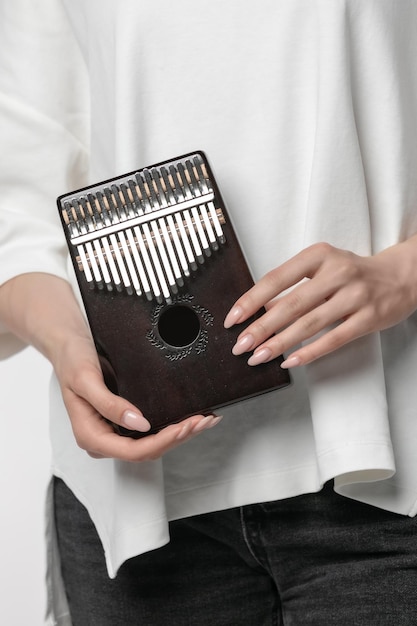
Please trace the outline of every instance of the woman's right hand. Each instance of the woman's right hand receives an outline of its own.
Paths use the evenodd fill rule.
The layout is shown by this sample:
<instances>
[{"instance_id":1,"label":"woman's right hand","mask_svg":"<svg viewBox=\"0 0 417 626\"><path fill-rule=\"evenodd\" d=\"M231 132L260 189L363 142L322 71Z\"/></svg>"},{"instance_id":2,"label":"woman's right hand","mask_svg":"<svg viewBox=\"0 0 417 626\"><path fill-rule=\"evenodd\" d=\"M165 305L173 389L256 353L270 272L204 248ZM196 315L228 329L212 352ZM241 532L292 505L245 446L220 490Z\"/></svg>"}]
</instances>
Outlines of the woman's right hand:
<instances>
[{"instance_id":1,"label":"woman's right hand","mask_svg":"<svg viewBox=\"0 0 417 626\"><path fill-rule=\"evenodd\" d=\"M160 457L169 450L193 438L197 433L213 426L220 421L220 417L198 415L190 417L180 423L168 426L159 432L139 439L135 439L117 434L109 421L125 428L146 433L151 425L136 406L109 391L105 385L94 345L90 338L81 336L76 339L72 337L56 359L55 369L76 440L79 446L95 458L111 457L133 462L152 460Z\"/></svg>"},{"instance_id":2,"label":"woman's right hand","mask_svg":"<svg viewBox=\"0 0 417 626\"><path fill-rule=\"evenodd\" d=\"M57 377L76 441L90 456L97 458L109 457L134 462L146 461L158 458L171 449L187 441L200 432L217 424L221 417L196 415L165 428L158 433L138 439L122 436L116 433L111 423L136 431L147 432L151 426L139 409L126 400L114 394L106 387L95 347L89 329L71 288L67 282L55 276L41 273L20 275L0 287L0 319L10 330L24 341L33 345L51 362Z\"/></svg>"}]
</instances>

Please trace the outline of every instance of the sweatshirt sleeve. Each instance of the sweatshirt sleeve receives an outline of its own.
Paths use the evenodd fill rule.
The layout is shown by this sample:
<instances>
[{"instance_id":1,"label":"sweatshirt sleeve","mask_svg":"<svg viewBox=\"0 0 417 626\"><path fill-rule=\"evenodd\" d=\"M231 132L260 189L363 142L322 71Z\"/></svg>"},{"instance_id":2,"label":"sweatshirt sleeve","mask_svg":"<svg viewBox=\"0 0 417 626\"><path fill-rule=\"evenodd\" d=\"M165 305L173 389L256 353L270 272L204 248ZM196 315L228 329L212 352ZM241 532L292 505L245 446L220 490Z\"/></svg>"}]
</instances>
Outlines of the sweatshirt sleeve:
<instances>
[{"instance_id":1,"label":"sweatshirt sleeve","mask_svg":"<svg viewBox=\"0 0 417 626\"><path fill-rule=\"evenodd\" d=\"M87 184L89 129L89 88L86 67L60 0L14 0L0 4L0 132L0 285L18 275L33 272L44 272L67 278L67 250L56 206L56 196ZM9 356L24 346L2 326L0 321L0 359Z\"/></svg>"}]
</instances>

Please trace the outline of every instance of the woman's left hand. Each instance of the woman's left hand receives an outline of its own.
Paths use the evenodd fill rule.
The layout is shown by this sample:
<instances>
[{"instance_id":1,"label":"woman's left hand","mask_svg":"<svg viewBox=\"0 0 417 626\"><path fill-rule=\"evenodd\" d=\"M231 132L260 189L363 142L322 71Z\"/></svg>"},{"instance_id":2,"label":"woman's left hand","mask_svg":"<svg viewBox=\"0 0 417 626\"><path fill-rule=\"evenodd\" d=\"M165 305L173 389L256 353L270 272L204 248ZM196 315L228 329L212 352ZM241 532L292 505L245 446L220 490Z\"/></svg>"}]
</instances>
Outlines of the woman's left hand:
<instances>
[{"instance_id":1,"label":"woman's left hand","mask_svg":"<svg viewBox=\"0 0 417 626\"><path fill-rule=\"evenodd\" d=\"M224 324L226 328L245 321L263 306L268 310L240 334L233 349L235 356L254 350L248 362L251 366L267 362L288 351L304 341L311 340L308 344L289 354L282 366L288 368L309 363L364 335L391 327L406 318L417 309L417 234L409 239L370 257L365 257L321 243L310 246L280 266L267 273L257 284L238 299L226 317Z\"/></svg>"}]
</instances>

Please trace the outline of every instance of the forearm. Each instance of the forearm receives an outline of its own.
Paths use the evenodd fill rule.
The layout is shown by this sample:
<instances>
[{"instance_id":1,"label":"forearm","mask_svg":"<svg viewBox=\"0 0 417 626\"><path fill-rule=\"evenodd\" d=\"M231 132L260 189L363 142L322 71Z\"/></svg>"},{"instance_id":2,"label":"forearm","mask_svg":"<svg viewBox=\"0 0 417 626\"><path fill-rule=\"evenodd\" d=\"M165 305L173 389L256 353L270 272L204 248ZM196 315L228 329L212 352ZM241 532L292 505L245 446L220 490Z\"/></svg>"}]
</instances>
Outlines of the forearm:
<instances>
[{"instance_id":1,"label":"forearm","mask_svg":"<svg viewBox=\"0 0 417 626\"><path fill-rule=\"evenodd\" d=\"M59 353L66 341L70 341L77 337L81 339L90 339L89 330L70 285L64 280L50 274L42 273L28 273L13 278L0 287L0 319L9 330L25 342L32 345L54 364L57 360Z\"/></svg>"},{"instance_id":2,"label":"forearm","mask_svg":"<svg viewBox=\"0 0 417 626\"><path fill-rule=\"evenodd\" d=\"M414 309L417 309L417 233L408 239L381 252L380 256L390 257L392 251L397 252L398 264L398 276L404 289L407 294L406 300L410 300L412 308L414 302ZM405 308L406 316L410 311ZM389 259L388 263L392 263L391 259Z\"/></svg>"}]
</instances>

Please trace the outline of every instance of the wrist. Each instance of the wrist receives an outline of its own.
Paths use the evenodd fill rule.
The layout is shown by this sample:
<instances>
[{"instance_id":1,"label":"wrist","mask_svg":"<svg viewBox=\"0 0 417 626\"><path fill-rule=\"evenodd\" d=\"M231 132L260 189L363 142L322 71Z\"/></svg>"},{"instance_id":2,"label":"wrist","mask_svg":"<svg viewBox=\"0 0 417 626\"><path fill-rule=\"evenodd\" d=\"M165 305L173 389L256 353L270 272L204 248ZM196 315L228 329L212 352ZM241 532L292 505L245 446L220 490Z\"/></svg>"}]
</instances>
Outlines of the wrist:
<instances>
[{"instance_id":1,"label":"wrist","mask_svg":"<svg viewBox=\"0 0 417 626\"><path fill-rule=\"evenodd\" d=\"M4 284L0 289L0 315L3 322L10 331L27 343L32 345L46 357L54 365L58 355L66 344L78 338L91 341L89 329L70 286L66 281L53 275L38 273L31 273L18 276Z\"/></svg>"}]
</instances>

